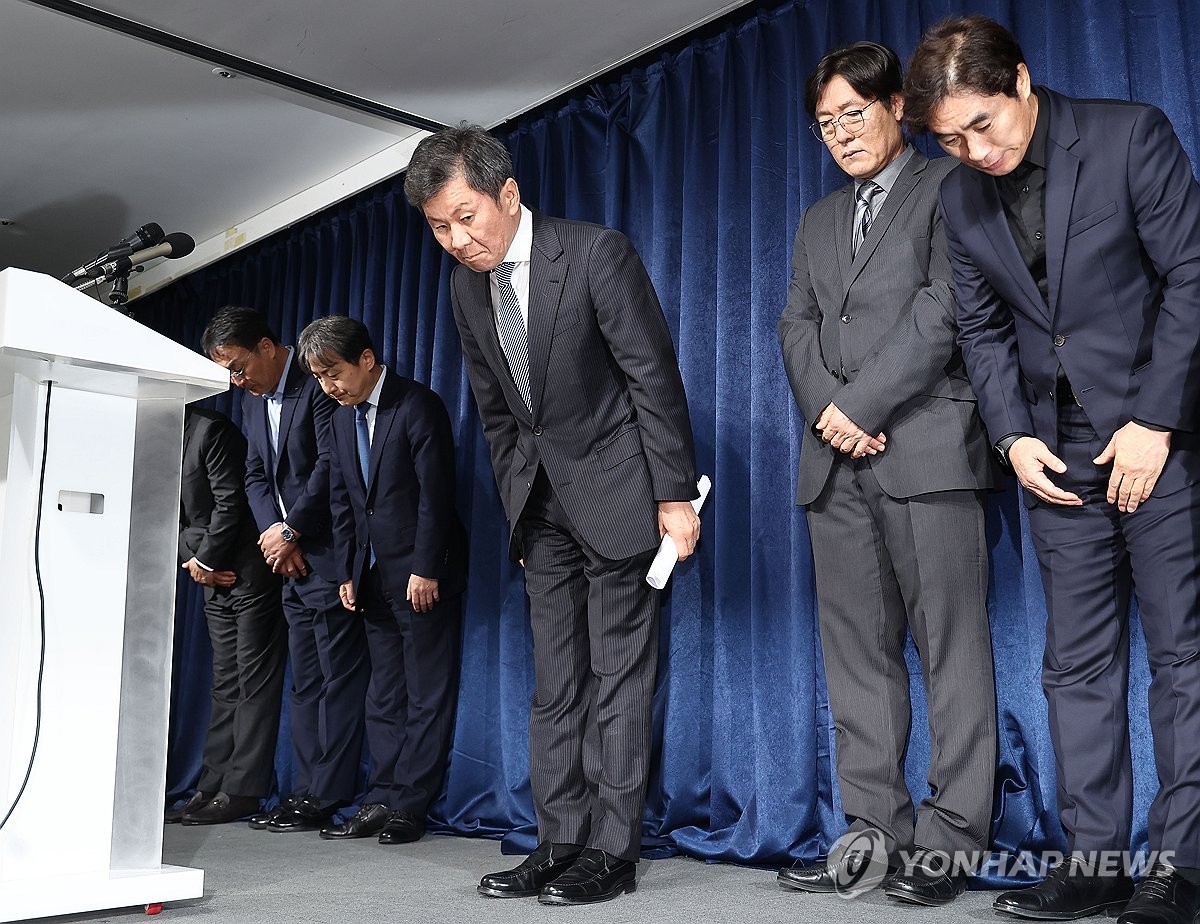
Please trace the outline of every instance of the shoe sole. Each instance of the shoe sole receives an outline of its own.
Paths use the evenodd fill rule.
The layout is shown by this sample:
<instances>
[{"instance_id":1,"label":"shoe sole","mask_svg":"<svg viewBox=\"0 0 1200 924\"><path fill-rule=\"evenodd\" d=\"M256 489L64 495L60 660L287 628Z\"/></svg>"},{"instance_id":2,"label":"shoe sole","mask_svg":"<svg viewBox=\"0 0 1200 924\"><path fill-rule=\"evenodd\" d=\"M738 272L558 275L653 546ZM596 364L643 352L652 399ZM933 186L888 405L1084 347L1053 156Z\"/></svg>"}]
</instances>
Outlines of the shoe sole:
<instances>
[{"instance_id":1,"label":"shoe sole","mask_svg":"<svg viewBox=\"0 0 1200 924\"><path fill-rule=\"evenodd\" d=\"M896 901L928 907L940 907L951 903L958 895L943 899L936 899L889 887L883 890L885 896Z\"/></svg>"},{"instance_id":2,"label":"shoe sole","mask_svg":"<svg viewBox=\"0 0 1200 924\"><path fill-rule=\"evenodd\" d=\"M553 895L544 895L539 893L538 902L544 905L581 905L597 903L611 900L626 892L631 893L636 890L636 880L622 884L610 892L594 896L590 896L580 899L569 899L565 897Z\"/></svg>"},{"instance_id":3,"label":"shoe sole","mask_svg":"<svg viewBox=\"0 0 1200 924\"><path fill-rule=\"evenodd\" d=\"M491 898L521 898L538 896L540 890L531 890L509 891L502 890L485 887L481 885L477 887L477 892L482 895Z\"/></svg>"},{"instance_id":4,"label":"shoe sole","mask_svg":"<svg viewBox=\"0 0 1200 924\"><path fill-rule=\"evenodd\" d=\"M1056 921L1075 920L1087 917L1101 915L1108 917L1113 917L1119 914L1126 906L1126 901L1107 903L1094 906L1071 913L1059 912L1038 912L1012 908L994 903L992 907L998 913L1030 920L1045 920Z\"/></svg>"},{"instance_id":5,"label":"shoe sole","mask_svg":"<svg viewBox=\"0 0 1200 924\"><path fill-rule=\"evenodd\" d=\"M781 875L777 877L777 883L781 886L790 890L804 892L812 894L830 894L835 893L836 889L800 883Z\"/></svg>"}]
</instances>

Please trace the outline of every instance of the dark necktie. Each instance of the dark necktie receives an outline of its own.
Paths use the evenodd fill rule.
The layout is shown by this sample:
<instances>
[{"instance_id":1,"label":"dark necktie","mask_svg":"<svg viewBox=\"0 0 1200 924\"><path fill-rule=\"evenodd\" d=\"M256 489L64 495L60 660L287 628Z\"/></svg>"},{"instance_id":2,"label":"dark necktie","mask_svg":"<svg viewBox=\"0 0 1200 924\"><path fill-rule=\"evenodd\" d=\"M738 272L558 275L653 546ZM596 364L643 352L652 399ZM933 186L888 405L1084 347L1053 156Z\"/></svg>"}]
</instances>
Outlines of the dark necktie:
<instances>
[{"instance_id":1,"label":"dark necktie","mask_svg":"<svg viewBox=\"0 0 1200 924\"><path fill-rule=\"evenodd\" d=\"M527 408L531 408L529 376L528 337L525 323L522 317L518 297L512 284L512 276L516 263L504 262L491 271L497 283L501 303L498 314L498 334L514 381Z\"/></svg>"},{"instance_id":2,"label":"dark necktie","mask_svg":"<svg viewBox=\"0 0 1200 924\"><path fill-rule=\"evenodd\" d=\"M873 203L877 195L883 192L882 188L872 181L868 180L861 184L856 194L861 209L859 221L853 244L852 252L856 255L870 229L873 219Z\"/></svg>"}]
</instances>

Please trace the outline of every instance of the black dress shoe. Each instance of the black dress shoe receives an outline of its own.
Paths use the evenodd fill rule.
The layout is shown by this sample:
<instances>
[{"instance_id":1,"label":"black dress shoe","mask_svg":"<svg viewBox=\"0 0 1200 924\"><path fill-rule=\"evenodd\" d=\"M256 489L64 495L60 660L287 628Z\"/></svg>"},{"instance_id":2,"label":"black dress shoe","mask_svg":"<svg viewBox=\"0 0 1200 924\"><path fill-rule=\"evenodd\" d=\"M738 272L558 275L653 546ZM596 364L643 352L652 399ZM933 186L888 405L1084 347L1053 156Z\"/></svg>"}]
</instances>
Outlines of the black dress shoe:
<instances>
[{"instance_id":1,"label":"black dress shoe","mask_svg":"<svg viewBox=\"0 0 1200 924\"><path fill-rule=\"evenodd\" d=\"M572 905L587 904L609 900L625 892L633 892L636 888L636 862L623 860L597 849L585 847L571 866L560 876L543 887L538 897L539 903L550 905Z\"/></svg>"},{"instance_id":2,"label":"black dress shoe","mask_svg":"<svg viewBox=\"0 0 1200 924\"><path fill-rule=\"evenodd\" d=\"M1080 856L1072 856L1065 859L1039 884L1029 888L1004 892L993 901L993 910L1019 917L1040 920L1071 920L1101 914L1110 915L1119 911L1126 905L1133 891L1132 881L1125 875L1097 875L1094 866L1087 864Z\"/></svg>"},{"instance_id":3,"label":"black dress shoe","mask_svg":"<svg viewBox=\"0 0 1200 924\"><path fill-rule=\"evenodd\" d=\"M290 794L282 799L280 803L275 808L268 812L260 812L248 818L248 826L257 830L266 830L272 820L278 813L289 810L303 797L299 794Z\"/></svg>"},{"instance_id":4,"label":"black dress shoe","mask_svg":"<svg viewBox=\"0 0 1200 924\"><path fill-rule=\"evenodd\" d=\"M925 849L917 849L909 865L889 878L884 890L885 895L896 900L928 906L941 906L951 902L965 891L967 883L967 873L955 866L951 857L943 852Z\"/></svg>"},{"instance_id":5,"label":"black dress shoe","mask_svg":"<svg viewBox=\"0 0 1200 924\"><path fill-rule=\"evenodd\" d=\"M180 823L184 814L195 811L210 801L217 793L197 790L180 808L169 810L164 813L164 823L169 824Z\"/></svg>"},{"instance_id":6,"label":"black dress shoe","mask_svg":"<svg viewBox=\"0 0 1200 924\"><path fill-rule=\"evenodd\" d=\"M354 815L341 824L322 827L319 834L320 839L347 839L371 837L380 832L387 823L391 810L384 804L363 804Z\"/></svg>"},{"instance_id":7,"label":"black dress shoe","mask_svg":"<svg viewBox=\"0 0 1200 924\"><path fill-rule=\"evenodd\" d=\"M889 874L886 865L874 862L868 854L856 851L847 851L835 862L818 863L808 866L800 865L780 869L777 875L777 881L780 885L796 890L817 893L833 893L848 894L869 890L884 882Z\"/></svg>"},{"instance_id":8,"label":"black dress shoe","mask_svg":"<svg viewBox=\"0 0 1200 924\"><path fill-rule=\"evenodd\" d=\"M315 797L308 795L295 803L289 808L276 811L267 825L267 830L278 833L318 830L326 825L340 805L334 804L323 807Z\"/></svg>"},{"instance_id":9,"label":"black dress shoe","mask_svg":"<svg viewBox=\"0 0 1200 924\"><path fill-rule=\"evenodd\" d=\"M425 832L425 826L424 821L409 813L397 810L391 812L390 816L380 832L378 839L379 843L387 845L394 844L410 843L419 840Z\"/></svg>"},{"instance_id":10,"label":"black dress shoe","mask_svg":"<svg viewBox=\"0 0 1200 924\"><path fill-rule=\"evenodd\" d=\"M1160 863L1155 863L1138 885L1131 899L1117 919L1117 924L1192 924L1200 908L1200 889L1193 883L1184 878L1173 868Z\"/></svg>"},{"instance_id":11,"label":"black dress shoe","mask_svg":"<svg viewBox=\"0 0 1200 924\"><path fill-rule=\"evenodd\" d=\"M544 887L566 871L580 854L582 848L573 844L555 844L548 841L540 843L535 850L513 869L486 875L481 880L478 890L483 895L496 898L527 897L538 895Z\"/></svg>"},{"instance_id":12,"label":"black dress shoe","mask_svg":"<svg viewBox=\"0 0 1200 924\"><path fill-rule=\"evenodd\" d=\"M191 812L186 812L182 817L182 825L207 825L228 823L259 812L261 802L257 797L237 796L220 792L206 804Z\"/></svg>"}]
</instances>

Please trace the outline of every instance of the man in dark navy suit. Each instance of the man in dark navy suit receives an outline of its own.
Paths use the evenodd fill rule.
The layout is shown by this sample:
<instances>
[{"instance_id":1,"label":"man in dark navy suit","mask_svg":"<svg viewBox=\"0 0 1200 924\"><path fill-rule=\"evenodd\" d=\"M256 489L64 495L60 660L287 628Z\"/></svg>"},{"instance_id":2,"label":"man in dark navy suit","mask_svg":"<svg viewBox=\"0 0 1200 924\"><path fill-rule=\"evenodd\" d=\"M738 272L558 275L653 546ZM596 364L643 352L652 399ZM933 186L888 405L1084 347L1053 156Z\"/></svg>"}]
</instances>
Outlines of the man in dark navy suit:
<instances>
[{"instance_id":1,"label":"man in dark navy suit","mask_svg":"<svg viewBox=\"0 0 1200 924\"><path fill-rule=\"evenodd\" d=\"M455 512L455 467L453 434L444 404L434 391L379 364L368 330L359 322L342 315L316 320L302 331L297 347L302 361L326 394L340 404L332 419L333 451L329 466L341 600L347 611L363 613L371 668L366 708L367 739L372 758L369 789L358 812L343 823L322 828L321 838L340 839L376 836L382 845L415 841L424 834L426 811L441 789L452 732L457 688L461 595L465 585L465 533Z\"/></svg>"},{"instance_id":2,"label":"man in dark navy suit","mask_svg":"<svg viewBox=\"0 0 1200 924\"><path fill-rule=\"evenodd\" d=\"M460 262L451 276L453 306L466 364L510 528L510 557L523 561L533 631L536 687L530 722L531 780L541 844L514 870L483 877L479 891L492 897L537 896L543 903L568 904L606 900L633 888L651 749L651 702L657 661L658 595L644 579L661 536L671 534L681 559L693 551L700 523L689 501L697 496L692 431L671 335L646 271L628 239L610 228L548 217L523 206L507 149L481 127L463 125L422 140L408 168L404 192L411 203L423 211L439 243Z\"/></svg>"},{"instance_id":3,"label":"man in dark navy suit","mask_svg":"<svg viewBox=\"0 0 1200 924\"><path fill-rule=\"evenodd\" d=\"M286 656L285 625L281 611L280 580L265 563L257 545L258 534L245 495L246 440L227 417L209 410L191 406L185 408L181 480L179 558L190 578L204 588L204 608L212 649L212 705L197 791L178 813L168 813L167 820L193 825L225 823L258 812L261 798L267 796L271 786Z\"/></svg>"},{"instance_id":4,"label":"man in dark navy suit","mask_svg":"<svg viewBox=\"0 0 1200 924\"><path fill-rule=\"evenodd\" d=\"M941 205L954 278L962 352L990 437L1023 486L1049 610L1043 676L1057 761L1060 814L1071 854L1040 886L999 896L995 909L1018 916L1059 920L1121 909L1120 924L1191 924L1200 903L1200 439L1200 185L1167 117L1152 106L1121 101L1073 99L1034 85L1020 48L1010 32L986 17L951 19L928 31L916 50L906 82L906 118L963 163L942 184ZM1149 814L1148 839L1156 861L1134 892L1126 874L1108 875L1095 858L1129 849L1133 784L1128 731L1128 606L1135 587L1151 668L1149 708L1160 787Z\"/></svg>"},{"instance_id":5,"label":"man in dark navy suit","mask_svg":"<svg viewBox=\"0 0 1200 924\"><path fill-rule=\"evenodd\" d=\"M244 389L242 427L248 443L246 493L260 533L258 543L268 566L285 577L283 596L293 680L290 704L291 732L294 756L292 791L271 814L251 819L251 826L279 832L320 829L338 809L354 801L362 745L364 697L369 675L362 618L343 609L338 590L339 569L334 549L329 493L330 421L336 406L297 362L291 348L281 345L260 314L247 308L222 308L205 329L201 343L206 354L229 370L232 383Z\"/></svg>"}]
</instances>

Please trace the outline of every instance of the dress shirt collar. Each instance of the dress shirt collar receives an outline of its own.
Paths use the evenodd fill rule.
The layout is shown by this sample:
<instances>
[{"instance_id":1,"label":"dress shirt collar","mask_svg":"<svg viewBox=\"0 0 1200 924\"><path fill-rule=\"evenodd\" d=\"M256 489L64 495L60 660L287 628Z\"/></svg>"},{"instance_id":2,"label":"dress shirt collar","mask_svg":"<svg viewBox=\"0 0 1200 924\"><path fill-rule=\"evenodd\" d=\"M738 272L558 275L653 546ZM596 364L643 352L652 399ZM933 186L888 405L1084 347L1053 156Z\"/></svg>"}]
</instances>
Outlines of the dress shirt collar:
<instances>
[{"instance_id":1,"label":"dress shirt collar","mask_svg":"<svg viewBox=\"0 0 1200 924\"><path fill-rule=\"evenodd\" d=\"M386 367L380 364L380 375L368 398L366 399L370 406L370 409L375 409L379 407L383 385L387 372Z\"/></svg>"},{"instance_id":2,"label":"dress shirt collar","mask_svg":"<svg viewBox=\"0 0 1200 924\"><path fill-rule=\"evenodd\" d=\"M294 354L291 347L284 347L288 355L282 373L274 391L263 395L263 399L275 402L280 403L285 395L288 378L293 362Z\"/></svg>"},{"instance_id":3,"label":"dress shirt collar","mask_svg":"<svg viewBox=\"0 0 1200 924\"><path fill-rule=\"evenodd\" d=\"M531 256L533 234L532 221L532 213L526 206L520 205L520 220L517 232L502 262L521 263L529 263Z\"/></svg>"},{"instance_id":4,"label":"dress shirt collar","mask_svg":"<svg viewBox=\"0 0 1200 924\"><path fill-rule=\"evenodd\" d=\"M879 186L883 192L883 198L885 198L914 152L914 149L910 143L897 157L874 176L866 179L854 179L854 189L856 197L863 183L869 180ZM877 214L878 210L878 203L884 201L880 198L872 210Z\"/></svg>"},{"instance_id":5,"label":"dress shirt collar","mask_svg":"<svg viewBox=\"0 0 1200 924\"><path fill-rule=\"evenodd\" d=\"M1023 160L1037 167L1045 169L1047 165L1048 128L1050 115L1050 100L1048 91L1043 87L1037 85L1034 89L1038 102L1038 110L1033 135Z\"/></svg>"}]
</instances>

